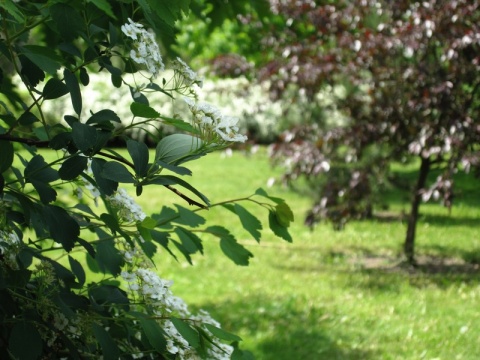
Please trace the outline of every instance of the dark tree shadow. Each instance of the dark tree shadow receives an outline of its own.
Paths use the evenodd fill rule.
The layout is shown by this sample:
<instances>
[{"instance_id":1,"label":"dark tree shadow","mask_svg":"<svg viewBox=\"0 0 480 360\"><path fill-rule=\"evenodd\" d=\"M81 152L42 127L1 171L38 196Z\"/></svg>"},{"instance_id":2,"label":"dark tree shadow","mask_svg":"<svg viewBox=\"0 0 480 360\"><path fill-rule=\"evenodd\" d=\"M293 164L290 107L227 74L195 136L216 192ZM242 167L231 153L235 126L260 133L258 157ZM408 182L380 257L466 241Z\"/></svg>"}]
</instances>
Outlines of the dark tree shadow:
<instances>
[{"instance_id":1,"label":"dark tree shadow","mask_svg":"<svg viewBox=\"0 0 480 360\"><path fill-rule=\"evenodd\" d=\"M254 356L266 360L291 360L295 359L328 360L339 360L376 359L378 354L368 350L343 348L337 345L337 340L341 338L345 339L349 334L341 334L332 324L332 316L319 307L309 307L305 304L301 304L298 299L288 297L273 299L269 296L258 295L230 300L219 303L212 303L202 304L201 308L206 310L229 331L247 333L249 337L254 338L263 333L270 334L260 341L257 355L253 349L243 348L252 352Z\"/></svg>"}]
</instances>

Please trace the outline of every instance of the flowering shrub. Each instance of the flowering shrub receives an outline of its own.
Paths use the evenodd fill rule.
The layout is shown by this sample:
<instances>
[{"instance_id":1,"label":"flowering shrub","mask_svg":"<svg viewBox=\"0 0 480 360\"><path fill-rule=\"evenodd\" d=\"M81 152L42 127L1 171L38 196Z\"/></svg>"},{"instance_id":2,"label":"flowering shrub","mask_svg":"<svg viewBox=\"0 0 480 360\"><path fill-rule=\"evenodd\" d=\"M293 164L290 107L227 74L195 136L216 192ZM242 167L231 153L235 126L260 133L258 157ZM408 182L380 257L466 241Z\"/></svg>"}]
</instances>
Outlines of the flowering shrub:
<instances>
[{"instance_id":1,"label":"flowering shrub","mask_svg":"<svg viewBox=\"0 0 480 360\"><path fill-rule=\"evenodd\" d=\"M5 1L1 2L0 71L0 250L0 357L20 359L94 358L211 359L242 358L249 356L238 348L239 337L226 331L205 312L191 313L184 301L172 293L172 282L159 277L152 260L160 247L174 257L181 255L191 264L193 254L203 253L202 236L216 236L224 254L237 265L248 265L251 255L224 226L206 225L200 211L219 205L233 213L255 240L260 241L262 226L257 218L241 202L255 203L267 211L270 229L282 239L292 241L287 229L294 216L286 203L258 188L250 197L215 204L181 177L192 174L185 164L209 153L247 139L239 132L238 119L225 115L217 108L199 101L198 96L203 80L181 59L172 60L172 77L165 77L163 60L153 30L168 33L181 13L188 11L188 1L160 2L153 0L110 2L104 0L78 1ZM145 186L159 186L174 193L194 208L167 204L155 214L146 214L125 189L132 186L140 197ZM105 108L99 100L87 107L90 79L98 73L108 73L110 82L104 84L112 96L126 87L131 97ZM153 157L145 144L130 137L129 129L143 130L166 123L178 131L157 141ZM167 102L184 97L190 111L187 121L155 109L148 98L153 94L161 94ZM123 155L108 148L107 144L118 137L126 142L127 154ZM62 97L69 100L71 107L47 114ZM40 146L50 148L48 155L38 150ZM129 112L115 110L128 106ZM117 126L122 121L128 125Z\"/></svg>"}]
</instances>

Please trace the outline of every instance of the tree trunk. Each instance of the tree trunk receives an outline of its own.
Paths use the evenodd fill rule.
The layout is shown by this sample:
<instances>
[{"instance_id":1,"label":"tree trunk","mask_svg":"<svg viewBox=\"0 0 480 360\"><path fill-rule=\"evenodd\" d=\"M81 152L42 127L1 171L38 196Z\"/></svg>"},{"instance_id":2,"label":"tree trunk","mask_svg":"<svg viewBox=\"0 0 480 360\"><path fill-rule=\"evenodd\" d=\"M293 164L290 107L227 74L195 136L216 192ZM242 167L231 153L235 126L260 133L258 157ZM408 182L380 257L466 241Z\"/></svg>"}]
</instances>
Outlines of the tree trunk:
<instances>
[{"instance_id":1,"label":"tree trunk","mask_svg":"<svg viewBox=\"0 0 480 360\"><path fill-rule=\"evenodd\" d=\"M415 265L414 247L416 227L418 218L420 203L421 205L422 196L421 191L425 186L431 163L429 158L422 158L421 165L419 171L417 182L412 199L411 206L411 210L408 219L408 224L405 242L404 245L404 253L409 264Z\"/></svg>"}]
</instances>

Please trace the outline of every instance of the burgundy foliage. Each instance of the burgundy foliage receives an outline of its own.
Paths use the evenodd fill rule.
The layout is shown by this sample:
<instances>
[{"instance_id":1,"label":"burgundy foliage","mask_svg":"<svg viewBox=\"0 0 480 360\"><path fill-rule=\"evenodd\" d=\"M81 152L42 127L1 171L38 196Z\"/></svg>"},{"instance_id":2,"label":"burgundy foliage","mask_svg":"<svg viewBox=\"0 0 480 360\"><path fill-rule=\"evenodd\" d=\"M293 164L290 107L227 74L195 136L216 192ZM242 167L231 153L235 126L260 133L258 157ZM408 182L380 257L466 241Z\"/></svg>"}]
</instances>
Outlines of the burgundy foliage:
<instances>
[{"instance_id":1,"label":"burgundy foliage","mask_svg":"<svg viewBox=\"0 0 480 360\"><path fill-rule=\"evenodd\" d=\"M388 162L418 158L420 164L417 182L412 185L411 209L404 252L410 262L414 262L413 246L419 205L422 200L439 199L449 208L452 204L454 188L453 175L458 171L478 167L480 160L480 8L478 0L424 1L391 1L369 0L353 1L271 0L272 9L277 18L264 27L263 50L274 55L259 70L260 79L270 81L272 96L280 97L289 84L295 84L314 102L317 94L341 87L345 93L337 97L337 108L348 117L347 123L326 127L321 122L289 130L274 147L273 156L277 162L287 159L289 166L284 178L291 180L300 176L315 177L320 186L319 199L308 216L307 223L311 224L323 217L331 218L340 228L348 218L370 216L376 192L388 176ZM441 175L431 184L428 175L433 168L442 170Z\"/></svg>"}]
</instances>

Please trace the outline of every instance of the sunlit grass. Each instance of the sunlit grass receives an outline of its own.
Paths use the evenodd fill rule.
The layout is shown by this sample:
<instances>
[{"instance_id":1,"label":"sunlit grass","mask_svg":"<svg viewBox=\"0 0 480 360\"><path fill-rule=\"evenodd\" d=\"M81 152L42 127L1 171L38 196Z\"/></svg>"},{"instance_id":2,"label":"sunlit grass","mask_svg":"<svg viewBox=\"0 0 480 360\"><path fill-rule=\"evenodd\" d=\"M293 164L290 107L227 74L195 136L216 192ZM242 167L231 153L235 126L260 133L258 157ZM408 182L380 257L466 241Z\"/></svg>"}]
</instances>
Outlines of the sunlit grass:
<instances>
[{"instance_id":1,"label":"sunlit grass","mask_svg":"<svg viewBox=\"0 0 480 360\"><path fill-rule=\"evenodd\" d=\"M312 200L312 195L294 192L282 186L266 187L269 177L280 175L280 170L271 168L265 153L261 151L259 155L246 155L235 151L230 159L221 153L211 154L188 165L193 172L191 183L211 199L212 203L251 195L259 186L265 188L269 194L285 198L290 205L297 219L290 229L295 241L290 244L277 238L267 229L266 212L256 207L248 207L264 222L265 230L260 243L256 243L243 229L237 218L227 211L216 208L199 212L211 224L226 226L255 256L248 267L238 267L222 254L216 239L204 235L205 255L194 255L192 267L180 257L178 262L162 250L155 258L157 270L163 278L174 280L173 292L187 301L193 309L206 308L226 329L243 337L243 348L251 351L257 359L276 360L309 359L480 359L479 267L480 260L479 193L476 179L463 178L456 205L451 212L434 204L422 205L417 237L417 254L424 267L414 270L402 265L401 251L406 225L400 216L393 216L388 221L376 219L349 223L343 231L336 233L329 224L321 223L312 232L302 224ZM137 199L147 213L159 212L162 206L171 206L175 203L188 207L186 203L164 187L146 187L142 196ZM408 210L406 194L394 193L395 204L391 209L392 215Z\"/></svg>"},{"instance_id":2,"label":"sunlit grass","mask_svg":"<svg viewBox=\"0 0 480 360\"><path fill-rule=\"evenodd\" d=\"M311 196L298 194L280 186L266 188L267 179L280 173L278 169L271 169L265 154L247 157L236 151L232 158L224 158L222 154L212 154L192 164L193 183L214 202L249 195L259 187L265 187L269 194L286 198L297 218L290 230L294 237L293 245L277 239L266 229L260 245L249 239L237 220L227 212L213 209L202 214L210 220L228 227L255 256L249 267L237 267L222 254L215 239L205 237L205 256L194 256L194 266L175 261L164 253L157 257L157 267L162 276L174 280L173 291L194 307L207 309L229 330L243 337L243 347L253 352L258 359L473 359L480 358L480 328L478 268L463 261L478 261L480 257L475 255L480 247L480 231L476 223L480 213L477 206L473 206L471 196L457 199L460 204L450 212L436 205L422 205L422 216L418 228L417 249L420 259L433 262L432 266L413 271L401 266L401 249L406 227L400 218L387 222L375 220L349 223L343 232L335 232L329 224L320 224L312 231L303 226L303 219L311 201ZM153 189L138 200L153 212L170 200L173 194L165 195L165 189ZM258 211L257 215L265 220L265 213ZM408 210L408 203L396 208Z\"/></svg>"}]
</instances>

